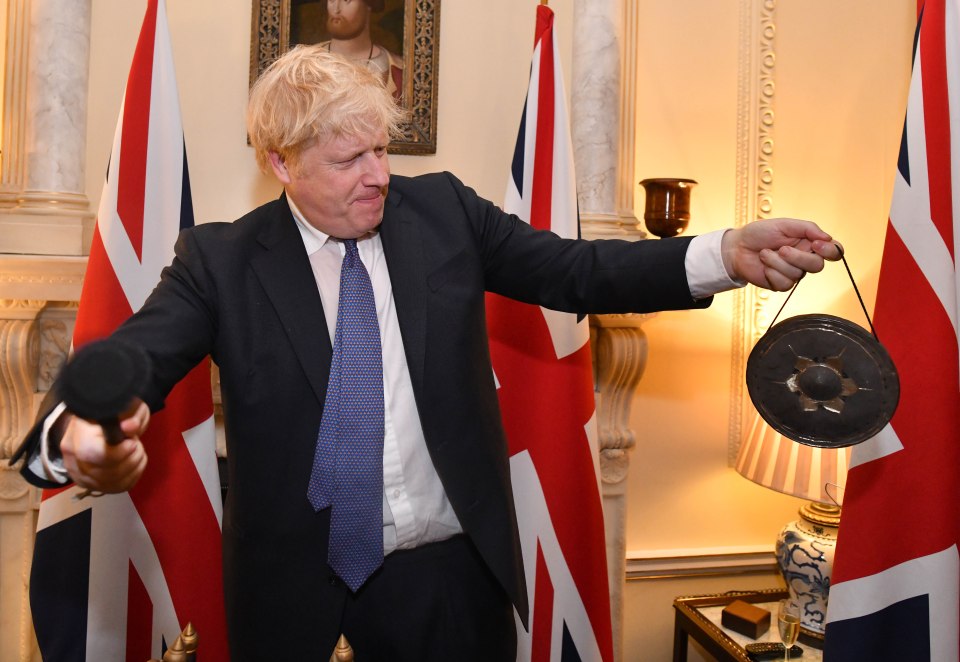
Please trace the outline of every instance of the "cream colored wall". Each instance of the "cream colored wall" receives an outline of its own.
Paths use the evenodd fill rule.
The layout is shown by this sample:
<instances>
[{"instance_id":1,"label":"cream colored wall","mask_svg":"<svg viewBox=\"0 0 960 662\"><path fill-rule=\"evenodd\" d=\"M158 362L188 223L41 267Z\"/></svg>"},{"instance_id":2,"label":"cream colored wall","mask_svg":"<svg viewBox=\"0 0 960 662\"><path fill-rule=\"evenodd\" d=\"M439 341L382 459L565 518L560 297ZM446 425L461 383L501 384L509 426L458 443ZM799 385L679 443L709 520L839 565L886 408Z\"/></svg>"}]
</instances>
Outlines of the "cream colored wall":
<instances>
[{"instance_id":1,"label":"cream colored wall","mask_svg":"<svg viewBox=\"0 0 960 662\"><path fill-rule=\"evenodd\" d=\"M914 0L784 1L777 4L777 43L774 213L817 219L845 243L857 280L869 301L873 299L909 68ZM647 324L650 359L634 405L633 423L638 435L629 484L628 553L643 556L769 548L779 527L794 516L800 501L754 486L727 467L732 297L723 294L708 311L662 314ZM694 192L692 233L728 226L734 218L739 3L732 0L690 0L684 3L640 1L636 179L653 176L690 176L702 182ZM404 175L448 168L493 201L501 199L523 99L532 40L535 1L491 0L482 3L447 0L442 5L440 31L438 152L434 157L392 157L393 170ZM273 182L258 173L244 135L242 111L247 91L251 13L249 0L167 0L197 218L201 222L233 219L279 192ZM87 194L96 205L144 2L95 0L93 10L87 152ZM728 580L647 580L626 586L627 660L667 660L672 633L669 601L674 595L746 587L737 577ZM792 312L831 312L859 320L854 301L834 301L827 291L848 292L842 268L832 267L827 274L804 282ZM553 0L569 82L573 0ZM774 578L763 576L745 581L769 586Z\"/></svg>"}]
</instances>

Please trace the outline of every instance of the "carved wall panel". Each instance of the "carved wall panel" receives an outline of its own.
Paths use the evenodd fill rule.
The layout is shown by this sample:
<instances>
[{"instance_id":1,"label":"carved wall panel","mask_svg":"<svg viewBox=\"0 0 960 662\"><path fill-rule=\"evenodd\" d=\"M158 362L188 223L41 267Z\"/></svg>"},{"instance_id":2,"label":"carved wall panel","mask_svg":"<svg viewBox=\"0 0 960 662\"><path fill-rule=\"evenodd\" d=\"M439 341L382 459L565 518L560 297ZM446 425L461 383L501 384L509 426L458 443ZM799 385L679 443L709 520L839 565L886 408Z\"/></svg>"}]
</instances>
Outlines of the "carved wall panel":
<instances>
[{"instance_id":1,"label":"carved wall panel","mask_svg":"<svg viewBox=\"0 0 960 662\"><path fill-rule=\"evenodd\" d=\"M740 35L738 71L737 176L735 220L738 227L755 220L769 217L773 211L774 189L774 154L776 41L776 0L740 0ZM741 439L755 412L746 392L744 377L747 358L752 347L770 324L769 291L749 286L734 293L732 360L728 438L728 463L732 466L735 462Z\"/></svg>"}]
</instances>

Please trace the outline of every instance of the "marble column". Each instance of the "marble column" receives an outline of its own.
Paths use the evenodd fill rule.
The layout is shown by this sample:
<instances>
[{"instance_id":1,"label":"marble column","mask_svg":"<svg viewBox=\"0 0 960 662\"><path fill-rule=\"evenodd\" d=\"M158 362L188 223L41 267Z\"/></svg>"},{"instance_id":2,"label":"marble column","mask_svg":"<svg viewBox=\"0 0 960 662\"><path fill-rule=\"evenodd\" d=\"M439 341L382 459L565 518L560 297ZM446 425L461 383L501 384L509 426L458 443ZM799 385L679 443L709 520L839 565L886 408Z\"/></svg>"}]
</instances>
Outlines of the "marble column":
<instances>
[{"instance_id":1,"label":"marble column","mask_svg":"<svg viewBox=\"0 0 960 662\"><path fill-rule=\"evenodd\" d=\"M8 39L4 121L3 168L3 190L0 203L7 208L0 210L0 253L43 255L83 255L89 242L93 216L85 192L85 145L91 0L11 0Z\"/></svg>"},{"instance_id":2,"label":"marble column","mask_svg":"<svg viewBox=\"0 0 960 662\"><path fill-rule=\"evenodd\" d=\"M571 130L575 160L582 233L586 238L615 238L638 240L645 238L633 210L637 183L634 178L636 34L636 0L584 0L574 3L574 29L571 98ZM626 537L626 483L630 461L629 452L635 444L635 435L629 424L633 396L646 364L647 342L641 325L650 315L611 315L590 317L599 434L601 481L605 524L615 659L622 660Z\"/></svg>"},{"instance_id":3,"label":"marble column","mask_svg":"<svg viewBox=\"0 0 960 662\"><path fill-rule=\"evenodd\" d=\"M636 36L636 0L584 0L574 3L574 26L571 95L571 131L577 174L581 222L585 236L639 239L644 237L634 213L634 195L637 185L634 177Z\"/></svg>"}]
</instances>

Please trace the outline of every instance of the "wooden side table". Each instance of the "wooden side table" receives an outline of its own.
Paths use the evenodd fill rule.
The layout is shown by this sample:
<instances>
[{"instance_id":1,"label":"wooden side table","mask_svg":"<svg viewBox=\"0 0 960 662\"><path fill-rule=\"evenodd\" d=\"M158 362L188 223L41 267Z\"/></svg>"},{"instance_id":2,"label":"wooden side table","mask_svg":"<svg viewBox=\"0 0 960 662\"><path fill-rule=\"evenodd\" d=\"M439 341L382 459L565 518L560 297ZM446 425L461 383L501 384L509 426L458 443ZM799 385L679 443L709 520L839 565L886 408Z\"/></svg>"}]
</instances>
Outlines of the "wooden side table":
<instances>
[{"instance_id":1,"label":"wooden side table","mask_svg":"<svg viewBox=\"0 0 960 662\"><path fill-rule=\"evenodd\" d=\"M751 662L745 651L745 645L752 642L779 641L776 619L777 602L788 596L786 589L767 589L755 591L734 591L718 594L679 597L674 600L675 616L673 662L687 662L688 638L693 637L703 648L719 662ZM723 627L721 623L721 613L724 606L737 599L756 604L772 612L771 629L759 638L755 640ZM801 643L804 653L796 658L797 662L822 662L822 650Z\"/></svg>"}]
</instances>

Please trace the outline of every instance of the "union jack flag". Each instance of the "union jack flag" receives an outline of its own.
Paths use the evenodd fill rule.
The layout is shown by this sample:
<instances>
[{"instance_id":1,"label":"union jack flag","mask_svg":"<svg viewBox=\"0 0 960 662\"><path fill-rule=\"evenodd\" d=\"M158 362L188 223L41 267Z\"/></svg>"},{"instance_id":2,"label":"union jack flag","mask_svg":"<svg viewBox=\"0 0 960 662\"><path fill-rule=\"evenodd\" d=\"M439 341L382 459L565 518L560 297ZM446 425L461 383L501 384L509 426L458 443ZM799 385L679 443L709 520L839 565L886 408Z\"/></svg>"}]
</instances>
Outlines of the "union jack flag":
<instances>
[{"instance_id":1,"label":"union jack flag","mask_svg":"<svg viewBox=\"0 0 960 662\"><path fill-rule=\"evenodd\" d=\"M196 367L169 395L164 409L154 415L143 441L150 459L146 474L129 493L77 500L77 486L43 492L30 585L31 608L43 659L65 661L145 660L160 657L190 621L201 637L203 659L228 660L222 592L220 538L222 511L216 460L209 360ZM108 335L141 306L172 257L178 231L194 224L183 135L164 0L149 0L131 67L102 195L73 338L74 348Z\"/></svg>"},{"instance_id":2,"label":"union jack flag","mask_svg":"<svg viewBox=\"0 0 960 662\"><path fill-rule=\"evenodd\" d=\"M958 660L960 646L960 414L960 357L957 332L958 276L956 265L960 217L960 162L960 2L956 0L929 0L921 2L914 48L912 77L881 268L875 315L877 332L898 368L902 397L892 421L878 436L854 448L847 482L828 609L824 657L828 661Z\"/></svg>"},{"instance_id":3,"label":"union jack flag","mask_svg":"<svg viewBox=\"0 0 960 662\"><path fill-rule=\"evenodd\" d=\"M529 632L518 626L518 659L534 661L568 659L613 661L611 622L602 510L597 468L596 426L588 325L574 315L547 310L487 294L487 305L491 355L499 386L499 400L511 453L511 470L531 611ZM545 4L537 7L535 46L528 90L503 208L535 226L571 239L579 236L574 168L559 53L553 30L553 13Z\"/></svg>"}]
</instances>

